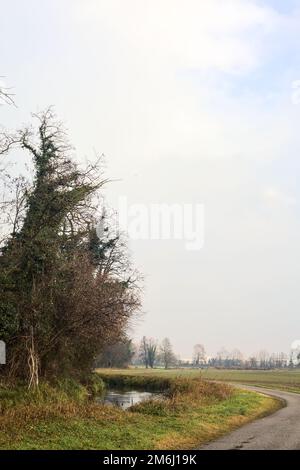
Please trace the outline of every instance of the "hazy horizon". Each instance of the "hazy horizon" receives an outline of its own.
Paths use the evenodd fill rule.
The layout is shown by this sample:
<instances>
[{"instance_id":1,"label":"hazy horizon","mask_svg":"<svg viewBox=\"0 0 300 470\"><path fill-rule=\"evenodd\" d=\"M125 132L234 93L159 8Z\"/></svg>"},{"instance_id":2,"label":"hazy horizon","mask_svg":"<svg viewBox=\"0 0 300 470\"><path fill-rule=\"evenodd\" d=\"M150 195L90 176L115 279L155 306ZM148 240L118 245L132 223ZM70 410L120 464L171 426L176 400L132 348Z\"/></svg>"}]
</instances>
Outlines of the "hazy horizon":
<instances>
[{"instance_id":1,"label":"hazy horizon","mask_svg":"<svg viewBox=\"0 0 300 470\"><path fill-rule=\"evenodd\" d=\"M135 325L133 336L136 341L144 335L160 339L168 336L182 358L191 357L194 343L202 343L210 356L223 347L229 350L237 348L248 356L264 348L270 352L288 352L292 342L300 337L299 314L300 246L299 175L300 58L298 52L300 36L300 1L211 0L207 2L171 0L127 0L90 0L13 1L1 2L0 32L2 81L13 89L17 107L0 106L0 123L12 129L32 121L30 114L54 104L58 118L64 122L79 159L94 158L95 151L106 156L106 175L114 180L104 191L108 205L117 209L119 197L126 197L128 204L203 204L205 211L203 247L199 250L187 250L183 240L130 240L133 262L144 276L143 318ZM20 160L14 171L22 170L24 162Z\"/></svg>"}]
</instances>

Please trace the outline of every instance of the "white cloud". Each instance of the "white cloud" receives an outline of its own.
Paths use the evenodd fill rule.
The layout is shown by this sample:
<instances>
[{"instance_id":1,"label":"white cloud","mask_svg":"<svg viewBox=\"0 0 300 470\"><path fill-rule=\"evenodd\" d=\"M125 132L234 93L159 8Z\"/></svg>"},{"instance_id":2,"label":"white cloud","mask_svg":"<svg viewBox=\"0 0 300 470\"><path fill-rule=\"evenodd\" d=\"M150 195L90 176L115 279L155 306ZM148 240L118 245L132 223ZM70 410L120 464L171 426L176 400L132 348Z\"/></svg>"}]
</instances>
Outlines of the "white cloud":
<instances>
[{"instance_id":1,"label":"white cloud","mask_svg":"<svg viewBox=\"0 0 300 470\"><path fill-rule=\"evenodd\" d=\"M81 31L83 44L90 50L90 61L94 61L91 72L98 76L96 92L82 96L82 106L88 100L87 112L96 116L95 127L90 129L93 136L98 129L102 130L102 148L112 155L124 154L124 170L127 156L138 165L143 160L161 159L165 157L194 158L230 158L237 155L252 159L275 158L290 138L293 133L294 122L291 128L283 117L282 107L286 105L283 97L274 96L271 92L264 96L246 93L239 97L230 96L224 77L249 75L261 66L270 52L267 38L286 26L286 20L272 9L247 0L212 0L208 1L156 0L115 0L107 1L91 0L83 4L77 1L73 14L74 25ZM122 163L118 163L118 169L122 171Z\"/></svg>"},{"instance_id":2,"label":"white cloud","mask_svg":"<svg viewBox=\"0 0 300 470\"><path fill-rule=\"evenodd\" d=\"M165 61L167 67L181 67L207 69L212 68L233 72L247 70L257 64L259 56L259 41L264 35L275 29L279 21L279 17L273 10L266 7L259 6L252 2L243 0L212 0L208 2L195 0L166 0L162 1L154 0L115 0L107 1L91 0L82 7L82 2L78 2L74 15L77 21L95 29L101 28L109 34L113 35L115 41L124 49L128 46L133 54L144 54L147 61L154 63Z\"/></svg>"},{"instance_id":3,"label":"white cloud","mask_svg":"<svg viewBox=\"0 0 300 470\"><path fill-rule=\"evenodd\" d=\"M266 202L273 207L284 206L294 206L297 202L296 198L292 196L288 195L277 189L277 188L270 187L265 189L263 195Z\"/></svg>"}]
</instances>

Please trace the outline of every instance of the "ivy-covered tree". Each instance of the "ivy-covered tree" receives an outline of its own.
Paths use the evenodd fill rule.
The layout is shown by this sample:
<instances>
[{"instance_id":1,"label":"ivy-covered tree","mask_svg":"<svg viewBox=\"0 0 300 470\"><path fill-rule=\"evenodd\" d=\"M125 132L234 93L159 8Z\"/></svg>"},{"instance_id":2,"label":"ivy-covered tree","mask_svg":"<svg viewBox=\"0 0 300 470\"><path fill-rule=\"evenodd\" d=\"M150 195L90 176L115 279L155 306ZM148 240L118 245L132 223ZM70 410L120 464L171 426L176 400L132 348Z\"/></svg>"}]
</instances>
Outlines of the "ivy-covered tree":
<instances>
[{"instance_id":1,"label":"ivy-covered tree","mask_svg":"<svg viewBox=\"0 0 300 470\"><path fill-rule=\"evenodd\" d=\"M39 375L71 373L78 374L92 366L95 357L106 343L117 340L124 330L130 318L140 305L136 279L131 270L119 235L110 238L107 227L100 238L96 231L98 193L106 181L101 173L101 160L83 169L70 158L71 149L60 124L56 124L51 109L46 112L37 116L38 124L37 136L32 128L20 131L14 139L24 151L28 151L33 161L34 177L31 185L24 185L21 191L21 206L14 198L10 203L10 210L14 213L12 230L2 246L0 256L0 336L7 340L8 358L7 370L11 376L29 377L29 386L38 384Z\"/></svg>"}]
</instances>

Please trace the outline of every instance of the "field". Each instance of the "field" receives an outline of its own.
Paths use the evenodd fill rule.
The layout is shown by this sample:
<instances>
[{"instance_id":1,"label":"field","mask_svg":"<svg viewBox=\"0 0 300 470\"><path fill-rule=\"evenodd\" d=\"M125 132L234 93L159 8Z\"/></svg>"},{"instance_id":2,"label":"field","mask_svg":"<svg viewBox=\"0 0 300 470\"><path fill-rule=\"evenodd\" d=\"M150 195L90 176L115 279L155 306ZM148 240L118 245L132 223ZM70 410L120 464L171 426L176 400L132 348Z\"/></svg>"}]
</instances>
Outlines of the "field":
<instances>
[{"instance_id":1,"label":"field","mask_svg":"<svg viewBox=\"0 0 300 470\"><path fill-rule=\"evenodd\" d=\"M163 389L167 393L164 400L149 401L136 405L130 410L126 411L86 400L85 392L74 385L58 391L45 384L34 394L21 390L13 391L0 387L0 401L1 407L0 426L3 431L0 436L0 449L149 449L190 449L195 448L254 419L261 417L278 409L282 405L277 400L252 392L233 388L228 385L202 380L199 372L175 371L148 371L140 370L113 371L101 370L101 374L109 386L127 387L145 389Z\"/></svg>"},{"instance_id":2,"label":"field","mask_svg":"<svg viewBox=\"0 0 300 470\"><path fill-rule=\"evenodd\" d=\"M119 373L140 375L154 375L172 377L201 377L210 380L215 380L219 381L246 384L275 389L300 393L300 369L287 370L237 370L207 369L172 369L168 370L160 369L155 369L133 368L135 369L123 370L124 371L107 369L104 371L108 374L112 373L114 374Z\"/></svg>"}]
</instances>

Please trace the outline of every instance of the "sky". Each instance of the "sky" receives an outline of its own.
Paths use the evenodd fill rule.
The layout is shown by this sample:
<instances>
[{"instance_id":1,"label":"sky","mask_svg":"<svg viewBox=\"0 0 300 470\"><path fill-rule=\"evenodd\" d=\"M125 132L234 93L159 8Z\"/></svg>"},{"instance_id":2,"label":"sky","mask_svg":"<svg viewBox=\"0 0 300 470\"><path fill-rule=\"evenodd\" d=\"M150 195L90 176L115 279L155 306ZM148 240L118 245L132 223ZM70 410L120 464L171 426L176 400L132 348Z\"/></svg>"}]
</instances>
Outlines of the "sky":
<instances>
[{"instance_id":1,"label":"sky","mask_svg":"<svg viewBox=\"0 0 300 470\"><path fill-rule=\"evenodd\" d=\"M300 337L300 297L298 284L300 280L300 188L298 182L300 167L300 47L300 0L125 0L26 0L0 1L0 74L2 82L13 88L17 107L0 106L0 123L11 129L31 121L31 114L54 104L58 117L65 123L79 160L92 159L97 151L106 155L106 175L114 180L104 191L108 206L118 209L120 198L126 198L129 205L174 204L204 205L204 246L198 250L187 250L183 240L129 240L133 262L144 275L143 313L130 332L136 340L143 335L160 339L168 336L182 358L191 357L194 343L203 343L210 356L223 347L227 349L239 348L246 356L262 349L288 352L292 342ZM23 169L21 159L16 166L16 171Z\"/></svg>"}]
</instances>

